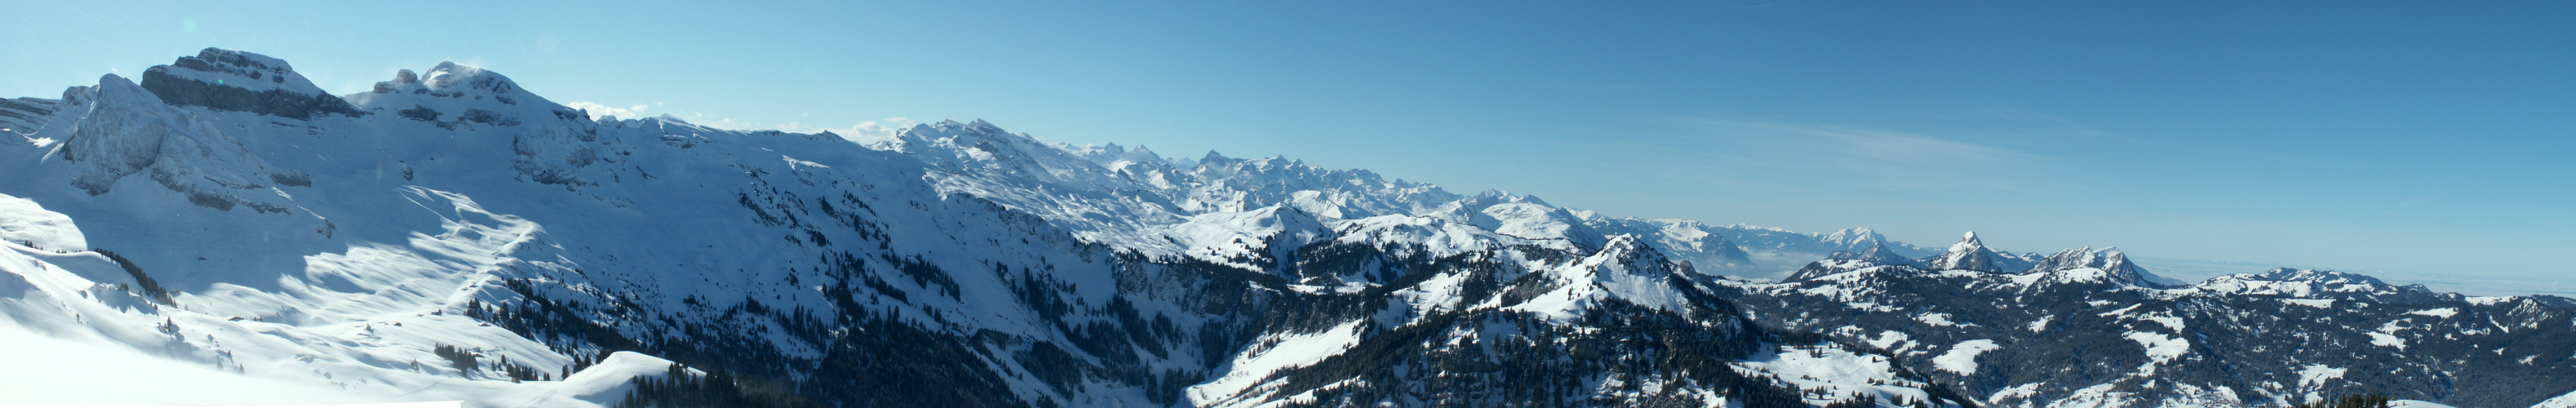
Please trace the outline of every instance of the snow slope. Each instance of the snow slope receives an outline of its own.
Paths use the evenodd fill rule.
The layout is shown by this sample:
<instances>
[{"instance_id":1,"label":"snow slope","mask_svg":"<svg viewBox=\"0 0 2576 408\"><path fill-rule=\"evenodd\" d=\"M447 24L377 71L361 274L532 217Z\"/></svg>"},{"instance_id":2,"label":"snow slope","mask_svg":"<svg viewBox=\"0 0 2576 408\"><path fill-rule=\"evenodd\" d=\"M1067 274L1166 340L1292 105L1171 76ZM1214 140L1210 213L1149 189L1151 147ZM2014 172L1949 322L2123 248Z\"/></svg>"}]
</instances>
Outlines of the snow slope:
<instances>
[{"instance_id":1,"label":"snow slope","mask_svg":"<svg viewBox=\"0 0 2576 408\"><path fill-rule=\"evenodd\" d=\"M451 371L445 359L405 345L426 343L495 345L481 353L544 364L553 353L508 332L466 319L391 311L364 317L302 313L290 325L160 305L141 292L137 278L102 253L33 247L11 243L0 256L0 290L14 295L0 301L0 332L14 347L0 349L15 364L64 368L72 371L12 370L6 402L13 404L242 404L330 404L405 401L467 401L477 405L590 407L608 405L631 377L661 375L670 362L631 353L619 354L563 381L466 381L487 376ZM29 241L74 247L80 244L79 227L63 215L34 206L0 207L0 222L44 221L59 229L51 235L21 235ZM346 294L306 292L319 299L278 298L326 303L293 307L314 313L385 307L383 299L352 298ZM220 299L184 295L185 302L232 308ZM151 393L123 392L135 383L168 384ZM0 203L25 200L1 194Z\"/></svg>"}]
</instances>

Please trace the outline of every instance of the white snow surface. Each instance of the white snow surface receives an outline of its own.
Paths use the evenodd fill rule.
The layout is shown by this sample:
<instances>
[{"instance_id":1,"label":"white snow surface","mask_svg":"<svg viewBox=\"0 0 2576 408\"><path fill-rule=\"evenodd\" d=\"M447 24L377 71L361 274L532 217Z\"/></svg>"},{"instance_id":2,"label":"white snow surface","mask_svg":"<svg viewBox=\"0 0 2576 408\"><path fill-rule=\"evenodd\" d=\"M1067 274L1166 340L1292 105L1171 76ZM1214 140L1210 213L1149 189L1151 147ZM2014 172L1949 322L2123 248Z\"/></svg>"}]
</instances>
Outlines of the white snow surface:
<instances>
[{"instance_id":1,"label":"white snow surface","mask_svg":"<svg viewBox=\"0 0 2576 408\"><path fill-rule=\"evenodd\" d=\"M428 316L415 297L347 294L296 286L298 296L269 294L238 287L217 289L233 298L182 297L182 304L203 303L202 310L267 310L250 305L290 303L297 316L270 322L154 305L131 291L136 282L115 264L94 251L61 253L10 244L0 254L0 291L12 296L0 300L0 338L14 347L0 348L1 360L66 369L60 370L12 370L25 375L0 381L14 390L0 393L0 404L299 404L461 400L483 405L593 407L613 404L633 377L662 375L671 362L623 352L561 381L493 382L490 373L457 373L416 343L477 344L480 354L543 366L569 365L565 358L506 331L452 315ZM364 268L329 268L352 285L368 286L387 281L396 292L416 283L419 275L392 277L354 272ZM11 208L0 219L64 219L63 215L38 208ZM117 392L135 381L171 385L151 393ZM0 202L20 199L0 194Z\"/></svg>"},{"instance_id":2,"label":"white snow surface","mask_svg":"<svg viewBox=\"0 0 2576 408\"><path fill-rule=\"evenodd\" d=\"M1210 382L1189 387L1185 392L1194 406L1228 406L1262 402L1272 389L1285 383L1284 379L1261 382L1276 371L1310 365L1340 354L1359 342L1364 321L1351 321L1321 332L1270 336L1257 340L1256 344L1268 345L1245 348L1225 368L1227 375Z\"/></svg>"},{"instance_id":3,"label":"white snow surface","mask_svg":"<svg viewBox=\"0 0 2576 408\"><path fill-rule=\"evenodd\" d=\"M2336 301L2335 299L2281 299L2282 303L2309 307L2331 309Z\"/></svg>"},{"instance_id":4,"label":"white snow surface","mask_svg":"<svg viewBox=\"0 0 2576 408\"><path fill-rule=\"evenodd\" d=\"M0 405L118 405L133 406L354 404L397 401L383 396L363 395L326 384L251 376L218 370L205 363L162 358L117 345L70 341L42 335L12 325L0 328L0 352L0 360L23 367L46 367L42 369L0 370ZM136 387L150 385L150 392L137 392Z\"/></svg>"},{"instance_id":5,"label":"white snow surface","mask_svg":"<svg viewBox=\"0 0 2576 408\"><path fill-rule=\"evenodd\" d=\"M2151 371L2154 366L2161 365L2191 351L2189 340L2158 333L2134 332L2126 332L2123 337L2138 343L2144 350L2144 354L2152 361L2140 369L2142 372Z\"/></svg>"},{"instance_id":6,"label":"white snow surface","mask_svg":"<svg viewBox=\"0 0 2576 408\"><path fill-rule=\"evenodd\" d=\"M2371 344L2376 346L2397 348L2401 350L2405 349L2407 345L2404 339L2387 333L2372 332L2366 334L2372 339Z\"/></svg>"},{"instance_id":7,"label":"white snow surface","mask_svg":"<svg viewBox=\"0 0 2576 408\"><path fill-rule=\"evenodd\" d=\"M2452 406L2428 401L2399 399L2401 400L2393 400L2389 402L2389 408L2453 408ZM2542 404L2547 404L2547 401Z\"/></svg>"},{"instance_id":8,"label":"white snow surface","mask_svg":"<svg viewBox=\"0 0 2576 408\"><path fill-rule=\"evenodd\" d=\"M87 251L86 239L67 216L43 209L40 205L31 200L0 194L0 242L29 246L41 250L70 251Z\"/></svg>"},{"instance_id":9,"label":"white snow surface","mask_svg":"<svg viewBox=\"0 0 2576 408\"><path fill-rule=\"evenodd\" d=\"M1981 339L1962 342L1952 347L1945 353L1933 359L1936 368L1964 375L1974 375L1979 367L1974 358L1983 353L2002 348L1993 341L1988 339Z\"/></svg>"},{"instance_id":10,"label":"white snow surface","mask_svg":"<svg viewBox=\"0 0 2576 408\"><path fill-rule=\"evenodd\" d=\"M2298 371L2300 378L2297 388L2303 390L2311 390L2327 385L2329 381L2340 379L2348 370L2344 368L2331 367L2321 364L2310 364Z\"/></svg>"},{"instance_id":11,"label":"white snow surface","mask_svg":"<svg viewBox=\"0 0 2576 408\"><path fill-rule=\"evenodd\" d=\"M2570 393L2551 398L2533 406L2532 408L2576 408L2576 392L2570 392Z\"/></svg>"},{"instance_id":12,"label":"white snow surface","mask_svg":"<svg viewBox=\"0 0 2576 408\"><path fill-rule=\"evenodd\" d=\"M2449 318L2458 314L2460 309L2454 308L2438 308L2436 309L2420 310L2408 312L2408 314L2415 315L2430 316L2440 318Z\"/></svg>"},{"instance_id":13,"label":"white snow surface","mask_svg":"<svg viewBox=\"0 0 2576 408\"><path fill-rule=\"evenodd\" d=\"M1828 404L1858 393L1876 394L1883 403L1901 397L1910 400L1922 400L1930 394L1922 389L1928 384L1896 376L1889 358L1872 354L1858 353L1837 345L1828 344L1816 346L1783 347L1779 352L1758 354L1744 361L1734 363L1737 371L1749 375L1773 375L1801 389L1826 388L1828 398L1808 398L1806 402L1818 405Z\"/></svg>"}]
</instances>

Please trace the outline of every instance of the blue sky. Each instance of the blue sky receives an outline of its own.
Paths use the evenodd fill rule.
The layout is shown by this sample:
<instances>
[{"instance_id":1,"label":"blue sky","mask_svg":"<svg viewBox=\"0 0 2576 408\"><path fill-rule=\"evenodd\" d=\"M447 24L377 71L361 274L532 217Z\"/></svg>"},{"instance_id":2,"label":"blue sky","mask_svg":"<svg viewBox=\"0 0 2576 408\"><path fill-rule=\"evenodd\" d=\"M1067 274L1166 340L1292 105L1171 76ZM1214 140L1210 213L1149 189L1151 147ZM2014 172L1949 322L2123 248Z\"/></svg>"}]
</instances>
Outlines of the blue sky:
<instances>
[{"instance_id":1,"label":"blue sky","mask_svg":"<svg viewBox=\"0 0 2576 408\"><path fill-rule=\"evenodd\" d=\"M2026 251L2115 244L2136 256L2234 261L2576 284L2576 128L2576 2L1871 1L1453 2L790 3L646 2L521 4L517 2L37 2L0 3L0 95L49 97L108 73L132 74L208 46L243 49L287 59L326 90L355 93L399 70L450 60L495 69L546 97L741 128L847 129L977 117L1049 140L1148 146L1168 156L1285 156L1329 167L1360 168L1467 192L1498 188L1611 215L1747 223L1809 232L1870 226L1899 239L1938 247L1973 229L1999 248Z\"/></svg>"}]
</instances>

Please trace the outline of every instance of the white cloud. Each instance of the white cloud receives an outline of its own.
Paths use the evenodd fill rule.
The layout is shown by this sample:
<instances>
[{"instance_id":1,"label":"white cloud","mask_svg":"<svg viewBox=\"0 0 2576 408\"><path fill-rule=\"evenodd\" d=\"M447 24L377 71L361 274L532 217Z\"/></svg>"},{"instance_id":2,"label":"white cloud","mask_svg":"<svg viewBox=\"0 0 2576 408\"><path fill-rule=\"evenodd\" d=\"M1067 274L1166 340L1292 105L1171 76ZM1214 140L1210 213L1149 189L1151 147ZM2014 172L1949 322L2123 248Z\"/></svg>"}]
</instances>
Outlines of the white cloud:
<instances>
[{"instance_id":1,"label":"white cloud","mask_svg":"<svg viewBox=\"0 0 2576 408\"><path fill-rule=\"evenodd\" d=\"M854 142L863 143L892 138L898 131L915 125L919 122L903 117L893 117L874 121L866 121L850 127L842 128L829 128L809 126L793 122L777 127L778 130L800 133L811 133L829 131Z\"/></svg>"},{"instance_id":2,"label":"white cloud","mask_svg":"<svg viewBox=\"0 0 2576 408\"><path fill-rule=\"evenodd\" d=\"M645 116L639 112L652 108L645 105L632 105L626 108L619 108L593 102L578 101L565 103L565 106L586 111L593 120L603 116L613 116L623 119L639 118Z\"/></svg>"},{"instance_id":3,"label":"white cloud","mask_svg":"<svg viewBox=\"0 0 2576 408\"><path fill-rule=\"evenodd\" d=\"M1753 128L1794 135L1803 135L1833 141L1827 146L1835 146L1873 159L1910 164L1934 164L1964 162L1980 162L2017 156L2017 153L1991 147L1911 133L1824 125L1785 125L1765 123L1738 123L1734 126Z\"/></svg>"},{"instance_id":4,"label":"white cloud","mask_svg":"<svg viewBox=\"0 0 2576 408\"><path fill-rule=\"evenodd\" d=\"M865 143L892 138L900 130L914 126L919 122L905 117L894 117L871 121L864 121L848 127L826 127L809 125L798 122L776 123L739 121L724 115L699 112L682 113L661 113L683 119L692 124L720 129L743 130L775 130L794 133L810 133L831 132L853 142ZM569 102L565 106L584 110L594 119L604 116L615 116L621 119L630 119L656 115L645 111L656 107L641 104L619 108L591 102Z\"/></svg>"}]
</instances>

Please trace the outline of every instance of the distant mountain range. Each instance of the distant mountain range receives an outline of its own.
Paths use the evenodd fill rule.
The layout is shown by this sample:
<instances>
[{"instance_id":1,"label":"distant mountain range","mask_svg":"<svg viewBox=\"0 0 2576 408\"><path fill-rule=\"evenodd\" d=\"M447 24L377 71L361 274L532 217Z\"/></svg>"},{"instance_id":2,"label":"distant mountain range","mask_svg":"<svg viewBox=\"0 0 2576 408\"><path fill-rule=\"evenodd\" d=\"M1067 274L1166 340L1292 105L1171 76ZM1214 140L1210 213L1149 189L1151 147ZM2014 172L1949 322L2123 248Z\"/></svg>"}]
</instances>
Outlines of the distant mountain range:
<instances>
[{"instance_id":1,"label":"distant mountain range","mask_svg":"<svg viewBox=\"0 0 2576 408\"><path fill-rule=\"evenodd\" d=\"M2018 254L1986 248L1973 233L1946 250L1921 249L1859 228L1820 234L1693 221L1610 217L1501 191L1460 194L1363 170L1324 169L1281 157L1168 159L1142 148L1053 144L981 121L924 123L883 138L714 129L671 118L603 118L535 96L501 74L452 63L397 74L364 93L328 95L275 57L210 48L130 79L112 74L53 98L0 99L0 272L0 329L116 346L249 376L333 387L386 400L466 400L477 406L1443 406L2044 407L2279 406L2363 392L2465 407L2576 407L2576 302L2553 296L2467 297L2340 272L2284 269L2187 283L2158 277L2113 248ZM134 385L100 377L98 389L49 389L10 398L113 398Z\"/></svg>"}]
</instances>

